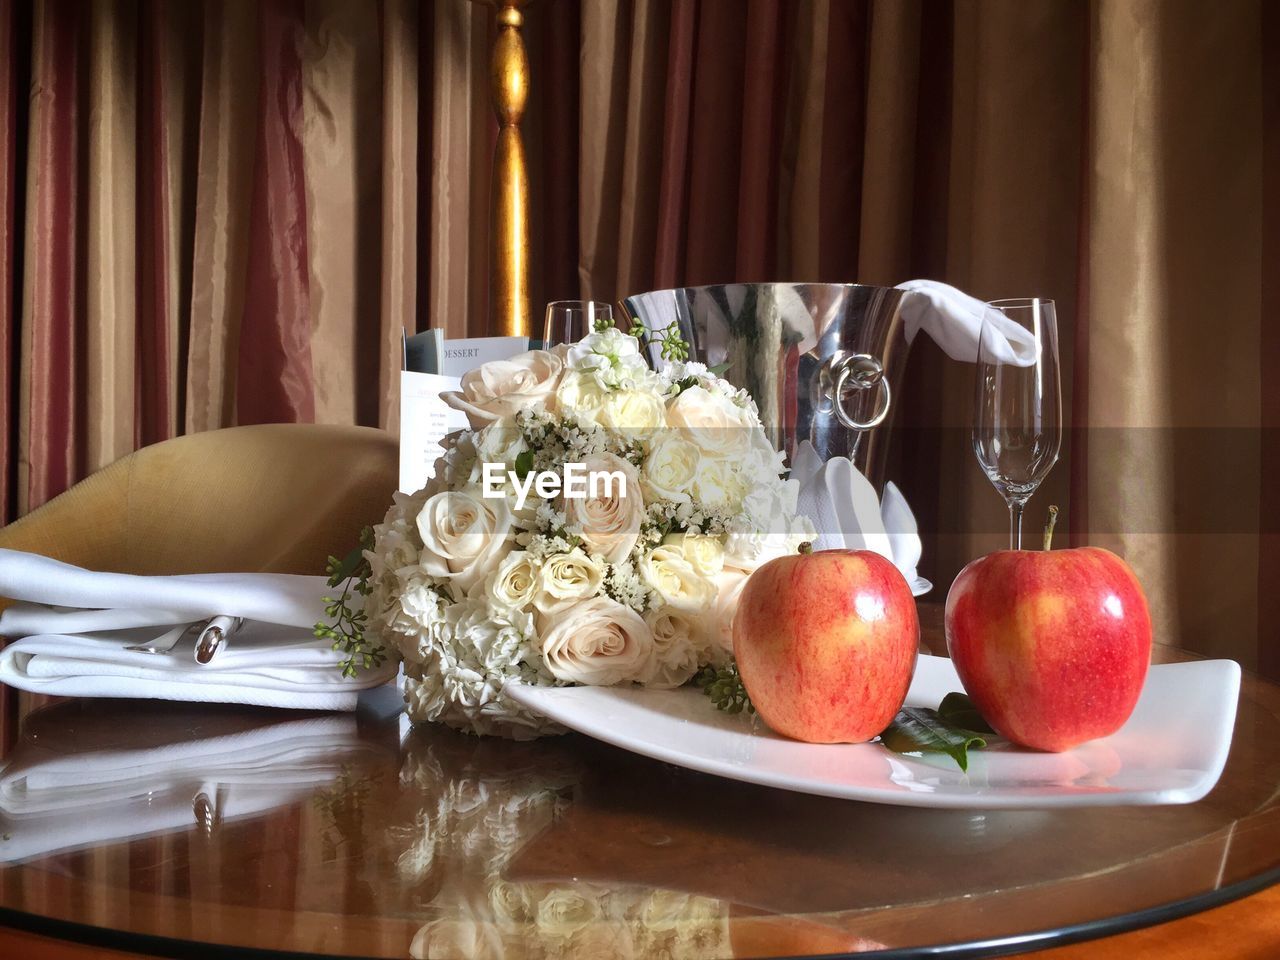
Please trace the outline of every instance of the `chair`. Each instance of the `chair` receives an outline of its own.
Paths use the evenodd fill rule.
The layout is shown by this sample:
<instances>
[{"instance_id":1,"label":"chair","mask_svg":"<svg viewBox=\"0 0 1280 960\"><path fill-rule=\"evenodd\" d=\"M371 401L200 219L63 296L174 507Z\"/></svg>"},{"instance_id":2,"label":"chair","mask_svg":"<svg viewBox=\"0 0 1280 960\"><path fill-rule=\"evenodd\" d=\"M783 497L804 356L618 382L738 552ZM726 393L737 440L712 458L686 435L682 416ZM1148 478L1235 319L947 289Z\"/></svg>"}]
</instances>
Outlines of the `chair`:
<instances>
[{"instance_id":1,"label":"chair","mask_svg":"<svg viewBox=\"0 0 1280 960\"><path fill-rule=\"evenodd\" d=\"M181 437L141 449L99 471L29 515L0 530L0 547L31 551L91 569L140 574L162 574L247 571L322 574L329 554L341 556L355 546L361 528L381 520L398 485L397 439L383 431L360 427L293 424L274 424L230 428Z\"/></svg>"}]
</instances>

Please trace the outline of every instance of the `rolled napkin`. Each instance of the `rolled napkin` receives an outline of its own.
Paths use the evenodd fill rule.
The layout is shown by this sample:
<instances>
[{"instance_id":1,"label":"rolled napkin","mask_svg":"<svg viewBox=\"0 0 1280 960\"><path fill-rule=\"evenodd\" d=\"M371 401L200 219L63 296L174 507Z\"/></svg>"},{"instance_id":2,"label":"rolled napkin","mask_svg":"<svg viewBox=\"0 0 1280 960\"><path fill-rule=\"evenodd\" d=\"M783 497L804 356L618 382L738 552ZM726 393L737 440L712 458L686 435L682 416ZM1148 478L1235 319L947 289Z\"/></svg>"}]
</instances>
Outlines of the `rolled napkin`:
<instances>
[{"instance_id":1,"label":"rolled napkin","mask_svg":"<svg viewBox=\"0 0 1280 960\"><path fill-rule=\"evenodd\" d=\"M891 483L886 485L884 502L877 496L874 487L847 458L836 457L823 462L810 442L804 440L796 450L790 476L799 482L797 512L810 517L818 533L813 549L852 549L871 550L890 560L913 587L917 580L917 569L922 549L913 514L898 488Z\"/></svg>"},{"instance_id":2,"label":"rolled napkin","mask_svg":"<svg viewBox=\"0 0 1280 960\"><path fill-rule=\"evenodd\" d=\"M330 591L324 578L274 574L214 574L171 576L139 576L89 571L33 554L0 549L0 596L20 601L0 614L0 636L17 638L0 651L0 682L31 692L65 696L120 697L247 704L298 709L353 711L359 691L384 683L396 673L392 662L345 679L338 668L344 656L311 632L314 623L324 618L323 596ZM206 665L194 663L194 636L188 632L168 654L128 650L133 645L152 643L163 646L187 624L219 615L244 618L244 624L213 661Z\"/></svg>"},{"instance_id":3,"label":"rolled napkin","mask_svg":"<svg viewBox=\"0 0 1280 960\"><path fill-rule=\"evenodd\" d=\"M12 862L85 847L186 829L198 825L203 799L210 823L226 822L306 800L372 751L358 736L354 716L323 716L264 724L260 720L245 730L216 736L190 737L191 723L174 722L170 741L132 748L85 750L69 730L23 744L0 773L0 822L6 842L0 843L0 862ZM154 730L139 731L139 739L154 740Z\"/></svg>"},{"instance_id":4,"label":"rolled napkin","mask_svg":"<svg viewBox=\"0 0 1280 960\"><path fill-rule=\"evenodd\" d=\"M922 329L953 359L972 363L977 362L983 319L987 320L988 353L996 359L1022 366L1030 366L1036 359L1036 343L1031 333L996 309L952 286L932 280L913 280L899 284L896 288L916 295L902 299L901 309L905 336L909 344Z\"/></svg>"}]
</instances>

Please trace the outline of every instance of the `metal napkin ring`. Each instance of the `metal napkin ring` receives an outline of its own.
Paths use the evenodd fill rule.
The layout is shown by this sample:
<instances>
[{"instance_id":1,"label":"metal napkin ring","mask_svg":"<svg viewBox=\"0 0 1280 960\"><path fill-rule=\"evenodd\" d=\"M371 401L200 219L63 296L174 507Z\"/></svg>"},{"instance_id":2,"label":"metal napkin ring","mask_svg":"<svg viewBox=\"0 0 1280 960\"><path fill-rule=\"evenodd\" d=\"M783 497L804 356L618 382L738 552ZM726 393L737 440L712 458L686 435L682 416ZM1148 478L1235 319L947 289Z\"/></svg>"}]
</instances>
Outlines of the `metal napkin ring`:
<instances>
[{"instance_id":1,"label":"metal napkin ring","mask_svg":"<svg viewBox=\"0 0 1280 960\"><path fill-rule=\"evenodd\" d=\"M219 651L228 637L239 629L243 622L243 618L213 617L197 639L194 652L194 658L199 665L207 665Z\"/></svg>"}]
</instances>

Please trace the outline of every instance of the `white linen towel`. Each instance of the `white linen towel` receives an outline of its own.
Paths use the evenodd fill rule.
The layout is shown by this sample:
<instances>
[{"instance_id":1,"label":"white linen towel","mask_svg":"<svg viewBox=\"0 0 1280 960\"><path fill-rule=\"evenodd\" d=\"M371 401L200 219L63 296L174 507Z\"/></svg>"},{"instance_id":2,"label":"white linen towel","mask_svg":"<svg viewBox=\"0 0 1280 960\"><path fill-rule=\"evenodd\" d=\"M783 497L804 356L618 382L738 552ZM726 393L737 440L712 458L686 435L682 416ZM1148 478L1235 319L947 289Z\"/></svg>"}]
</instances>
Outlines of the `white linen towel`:
<instances>
[{"instance_id":1,"label":"white linen towel","mask_svg":"<svg viewBox=\"0 0 1280 960\"><path fill-rule=\"evenodd\" d=\"M899 284L896 288L916 295L902 299L901 310L906 338L909 344L918 332L925 331L952 359L973 363L977 361L983 318L988 322L987 349L992 357L1021 366L1028 366L1036 361L1036 343L1031 333L996 309L952 286L932 280L912 280Z\"/></svg>"},{"instance_id":2,"label":"white linen towel","mask_svg":"<svg viewBox=\"0 0 1280 960\"><path fill-rule=\"evenodd\" d=\"M324 578L274 574L214 574L171 576L139 576L89 571L34 554L0 549L0 596L20 601L0 615L0 637L18 638L0 651L0 682L31 692L69 696L146 698L186 701L236 703L299 709L354 710L359 691L386 682L396 671L391 661L349 679L340 675L341 654L311 634L314 623L324 618L322 597L330 592ZM195 637L188 633L168 655L131 651L125 647L165 639L187 624L217 615L243 617L245 622L211 663L199 666L193 659Z\"/></svg>"}]
</instances>

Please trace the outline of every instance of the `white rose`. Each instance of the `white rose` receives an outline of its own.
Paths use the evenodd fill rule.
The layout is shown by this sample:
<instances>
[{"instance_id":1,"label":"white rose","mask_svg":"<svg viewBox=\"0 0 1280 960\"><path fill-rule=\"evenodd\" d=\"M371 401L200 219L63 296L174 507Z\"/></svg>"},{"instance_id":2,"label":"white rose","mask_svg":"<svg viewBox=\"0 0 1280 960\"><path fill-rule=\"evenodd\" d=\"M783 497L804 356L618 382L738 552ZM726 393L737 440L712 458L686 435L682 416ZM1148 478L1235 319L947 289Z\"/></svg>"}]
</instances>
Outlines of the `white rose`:
<instances>
[{"instance_id":1,"label":"white rose","mask_svg":"<svg viewBox=\"0 0 1280 960\"><path fill-rule=\"evenodd\" d=\"M494 421L540 403L546 404L554 395L564 368L564 361L551 351L533 350L508 359L488 362L462 375L460 392L445 392L440 395L448 405L465 412L472 427L478 429Z\"/></svg>"},{"instance_id":2,"label":"white rose","mask_svg":"<svg viewBox=\"0 0 1280 960\"><path fill-rule=\"evenodd\" d=\"M603 387L613 387L629 382L645 380L650 371L641 353L639 341L614 327L604 331L591 333L569 348L567 355L567 366L572 370L593 375Z\"/></svg>"},{"instance_id":3,"label":"white rose","mask_svg":"<svg viewBox=\"0 0 1280 960\"><path fill-rule=\"evenodd\" d=\"M486 583L486 594L491 604L499 611L524 608L532 602L538 583L538 568L527 552L522 550L514 550L502 559L493 575Z\"/></svg>"},{"instance_id":4,"label":"white rose","mask_svg":"<svg viewBox=\"0 0 1280 960\"><path fill-rule=\"evenodd\" d=\"M581 419L594 422L598 417L608 393L593 375L568 370L564 376L557 390L556 401L561 409L574 411Z\"/></svg>"},{"instance_id":5,"label":"white rose","mask_svg":"<svg viewBox=\"0 0 1280 960\"><path fill-rule=\"evenodd\" d=\"M664 538L663 545L675 546L684 558L703 576L713 578L721 572L724 564L724 549L719 537L710 535L690 533L671 533Z\"/></svg>"},{"instance_id":6,"label":"white rose","mask_svg":"<svg viewBox=\"0 0 1280 960\"><path fill-rule=\"evenodd\" d=\"M641 577L663 602L679 610L694 611L705 609L715 598L715 589L713 583L684 558L680 549L673 546L660 546L641 559L640 566Z\"/></svg>"},{"instance_id":7,"label":"white rose","mask_svg":"<svg viewBox=\"0 0 1280 960\"><path fill-rule=\"evenodd\" d=\"M653 654L644 681L646 685L662 689L679 687L691 678L698 668L698 651L702 645L699 622L686 613L668 606L646 611L644 618L653 636Z\"/></svg>"},{"instance_id":8,"label":"white rose","mask_svg":"<svg viewBox=\"0 0 1280 960\"><path fill-rule=\"evenodd\" d=\"M700 459L698 448L676 431L666 431L654 440L643 466L643 478L646 492L653 498L682 502L688 502L693 481Z\"/></svg>"},{"instance_id":9,"label":"white rose","mask_svg":"<svg viewBox=\"0 0 1280 960\"><path fill-rule=\"evenodd\" d=\"M749 489L733 461L725 459L708 459L703 457L698 462L692 486L694 497L706 505L720 507L730 508L731 512L740 506Z\"/></svg>"},{"instance_id":10,"label":"white rose","mask_svg":"<svg viewBox=\"0 0 1280 960\"><path fill-rule=\"evenodd\" d=\"M461 593L466 593L492 571L505 553L511 532L511 515L505 500L483 499L464 491L445 491L428 498L417 518L417 527L424 544L420 560L424 571L429 575L448 579Z\"/></svg>"},{"instance_id":11,"label":"white rose","mask_svg":"<svg viewBox=\"0 0 1280 960\"><path fill-rule=\"evenodd\" d=\"M597 596L576 603L540 620L540 648L548 669L556 678L566 682L596 685L610 685L639 679L649 663L652 652L653 638L647 625L637 612L605 596Z\"/></svg>"},{"instance_id":12,"label":"white rose","mask_svg":"<svg viewBox=\"0 0 1280 960\"><path fill-rule=\"evenodd\" d=\"M509 466L513 465L518 455L527 449L522 432L513 422L497 421L486 427L477 434L475 441L475 451L479 462L471 477L473 482L478 482L482 473L479 463L490 462Z\"/></svg>"},{"instance_id":13,"label":"white rose","mask_svg":"<svg viewBox=\"0 0 1280 960\"><path fill-rule=\"evenodd\" d=\"M665 425L665 403L660 395L650 390L620 390L606 394L595 419L601 425L614 431L629 440L644 439Z\"/></svg>"},{"instance_id":14,"label":"white rose","mask_svg":"<svg viewBox=\"0 0 1280 960\"><path fill-rule=\"evenodd\" d=\"M567 553L551 555L544 560L540 570L532 601L539 611L547 613L562 609L577 601L594 596L600 591L604 577L604 567L602 562L589 556L579 547Z\"/></svg>"},{"instance_id":15,"label":"white rose","mask_svg":"<svg viewBox=\"0 0 1280 960\"><path fill-rule=\"evenodd\" d=\"M667 419L670 425L679 429L707 456L743 460L750 450L752 445L752 427L756 426L749 412L740 407L729 398L700 386L694 386L683 391L668 404Z\"/></svg>"},{"instance_id":16,"label":"white rose","mask_svg":"<svg viewBox=\"0 0 1280 960\"><path fill-rule=\"evenodd\" d=\"M637 471L631 463L613 454L600 454L583 460L588 486L588 497L561 497L562 504L568 525L577 527L588 551L601 556L610 563L619 563L627 557L636 544L644 511L644 504ZM615 477L606 491L603 473L622 473L623 484ZM595 496L590 496L592 475L598 473Z\"/></svg>"}]
</instances>

